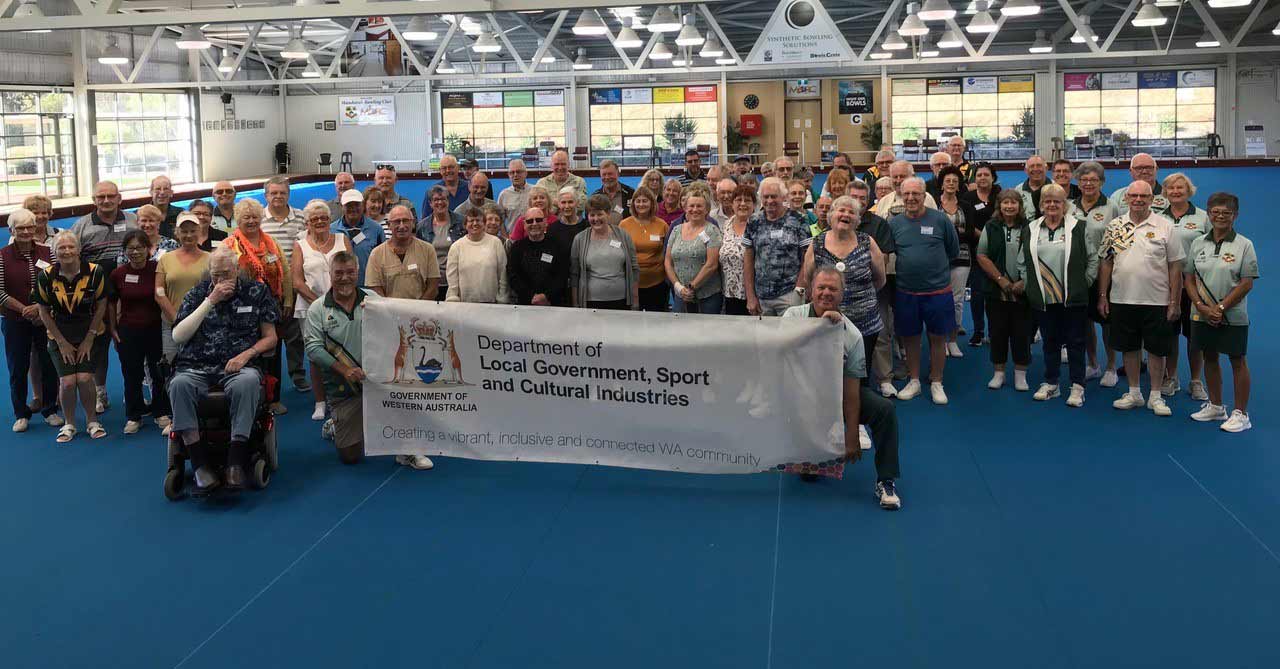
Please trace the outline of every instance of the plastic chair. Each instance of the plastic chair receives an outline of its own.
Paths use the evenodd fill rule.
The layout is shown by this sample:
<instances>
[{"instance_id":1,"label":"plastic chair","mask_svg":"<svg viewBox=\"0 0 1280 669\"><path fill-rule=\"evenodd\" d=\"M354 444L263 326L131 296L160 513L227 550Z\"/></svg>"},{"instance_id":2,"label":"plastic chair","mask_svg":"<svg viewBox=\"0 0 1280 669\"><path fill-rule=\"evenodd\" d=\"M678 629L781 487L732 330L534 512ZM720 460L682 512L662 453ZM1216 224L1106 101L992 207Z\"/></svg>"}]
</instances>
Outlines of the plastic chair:
<instances>
[{"instance_id":1,"label":"plastic chair","mask_svg":"<svg viewBox=\"0 0 1280 669\"><path fill-rule=\"evenodd\" d=\"M320 153L317 161L318 171L325 171L329 173L333 172L332 153Z\"/></svg>"},{"instance_id":2,"label":"plastic chair","mask_svg":"<svg viewBox=\"0 0 1280 669\"><path fill-rule=\"evenodd\" d=\"M575 146L571 158L572 164L585 163L589 166L590 164L590 152L588 147L582 146Z\"/></svg>"},{"instance_id":3,"label":"plastic chair","mask_svg":"<svg viewBox=\"0 0 1280 669\"><path fill-rule=\"evenodd\" d=\"M920 156L920 142L916 139L904 139L902 142L903 157L906 158L908 152L912 153L918 159Z\"/></svg>"},{"instance_id":4,"label":"plastic chair","mask_svg":"<svg viewBox=\"0 0 1280 669\"><path fill-rule=\"evenodd\" d=\"M1054 161L1064 158L1064 145L1063 138L1055 136L1051 138L1052 147L1051 154L1051 160Z\"/></svg>"},{"instance_id":5,"label":"plastic chair","mask_svg":"<svg viewBox=\"0 0 1280 669\"><path fill-rule=\"evenodd\" d=\"M344 172L351 172L352 170L353 153L349 151L345 151L341 153L339 169Z\"/></svg>"},{"instance_id":6,"label":"plastic chair","mask_svg":"<svg viewBox=\"0 0 1280 669\"><path fill-rule=\"evenodd\" d=\"M1220 136L1216 133L1209 133L1207 136L1207 157L1225 157L1225 149Z\"/></svg>"},{"instance_id":7,"label":"plastic chair","mask_svg":"<svg viewBox=\"0 0 1280 669\"><path fill-rule=\"evenodd\" d=\"M921 141L921 147L926 155L930 155L937 152L939 149L939 144L936 139L926 138Z\"/></svg>"},{"instance_id":8,"label":"plastic chair","mask_svg":"<svg viewBox=\"0 0 1280 669\"><path fill-rule=\"evenodd\" d=\"M1086 135L1073 137L1073 147L1076 159L1080 159L1082 152L1087 152L1091 158L1096 157L1095 150L1095 146L1092 138Z\"/></svg>"}]
</instances>

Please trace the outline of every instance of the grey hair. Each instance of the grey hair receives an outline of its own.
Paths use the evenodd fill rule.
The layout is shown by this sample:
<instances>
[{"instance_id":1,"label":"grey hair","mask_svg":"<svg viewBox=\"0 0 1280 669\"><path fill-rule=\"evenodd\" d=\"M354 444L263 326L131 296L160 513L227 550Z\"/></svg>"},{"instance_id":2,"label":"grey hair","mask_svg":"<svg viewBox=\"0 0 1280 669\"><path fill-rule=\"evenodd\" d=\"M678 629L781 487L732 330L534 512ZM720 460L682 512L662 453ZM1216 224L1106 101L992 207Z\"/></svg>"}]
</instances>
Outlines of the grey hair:
<instances>
[{"instance_id":1,"label":"grey hair","mask_svg":"<svg viewBox=\"0 0 1280 669\"><path fill-rule=\"evenodd\" d=\"M1105 170L1101 164L1096 161L1091 160L1083 162L1077 166L1074 172L1074 176L1077 180L1082 176L1086 174L1095 174L1099 179L1101 184L1106 182Z\"/></svg>"},{"instance_id":2,"label":"grey hair","mask_svg":"<svg viewBox=\"0 0 1280 669\"><path fill-rule=\"evenodd\" d=\"M855 178L849 182L849 188L854 189L865 191L870 191L871 189L866 182L859 178Z\"/></svg>"},{"instance_id":3,"label":"grey hair","mask_svg":"<svg viewBox=\"0 0 1280 669\"><path fill-rule=\"evenodd\" d=\"M908 178L902 183L902 187L904 187L910 183L919 183L922 189L926 189L925 181L921 177L913 176Z\"/></svg>"},{"instance_id":4,"label":"grey hair","mask_svg":"<svg viewBox=\"0 0 1280 669\"><path fill-rule=\"evenodd\" d=\"M220 267L228 263L233 266L238 266L239 260L235 252L232 248L225 246L217 246L211 254L209 260L209 265L210 269L216 266Z\"/></svg>"},{"instance_id":5,"label":"grey hair","mask_svg":"<svg viewBox=\"0 0 1280 669\"><path fill-rule=\"evenodd\" d=\"M849 207L853 210L855 217L860 217L863 212L861 202L851 196L846 195L836 198L832 203L831 209L834 211L843 206Z\"/></svg>"},{"instance_id":6,"label":"grey hair","mask_svg":"<svg viewBox=\"0 0 1280 669\"><path fill-rule=\"evenodd\" d=\"M891 160L896 160L896 155L893 151L886 149L882 149L875 155L875 160L878 161L882 158L887 158Z\"/></svg>"},{"instance_id":7,"label":"grey hair","mask_svg":"<svg viewBox=\"0 0 1280 669\"><path fill-rule=\"evenodd\" d=\"M905 165L907 169L907 172L910 176L915 174L914 166L908 161L902 159L898 159L891 164L890 169L892 170L893 167L900 165Z\"/></svg>"},{"instance_id":8,"label":"grey hair","mask_svg":"<svg viewBox=\"0 0 1280 669\"><path fill-rule=\"evenodd\" d=\"M766 188L776 188L780 193L785 194L787 190L782 180L777 177L767 177L760 182L759 191L762 195Z\"/></svg>"},{"instance_id":9,"label":"grey hair","mask_svg":"<svg viewBox=\"0 0 1280 669\"><path fill-rule=\"evenodd\" d=\"M309 201L302 210L304 219L309 221L312 216L318 213L323 213L327 216L331 215L328 203L322 199L317 198Z\"/></svg>"},{"instance_id":10,"label":"grey hair","mask_svg":"<svg viewBox=\"0 0 1280 669\"><path fill-rule=\"evenodd\" d=\"M28 223L35 226L36 222L34 213L29 210L24 208L20 208L10 213L8 220L8 225L11 230L18 225Z\"/></svg>"},{"instance_id":11,"label":"grey hair","mask_svg":"<svg viewBox=\"0 0 1280 669\"><path fill-rule=\"evenodd\" d=\"M887 187L892 188L892 181L891 177L887 176L882 176L877 179L875 185L877 187L883 185Z\"/></svg>"},{"instance_id":12,"label":"grey hair","mask_svg":"<svg viewBox=\"0 0 1280 669\"><path fill-rule=\"evenodd\" d=\"M814 284L819 276L825 274L832 274L837 276L842 286L844 283L844 274L832 264L815 264L808 278L810 287Z\"/></svg>"},{"instance_id":13,"label":"grey hair","mask_svg":"<svg viewBox=\"0 0 1280 669\"><path fill-rule=\"evenodd\" d=\"M448 190L442 184L437 183L429 189L427 197L428 201L435 198L438 195L442 195L447 198L449 195Z\"/></svg>"},{"instance_id":14,"label":"grey hair","mask_svg":"<svg viewBox=\"0 0 1280 669\"><path fill-rule=\"evenodd\" d=\"M69 230L64 230L59 232L54 236L52 248L55 250L63 239L70 239L74 241L78 251L82 248L80 240L78 236Z\"/></svg>"},{"instance_id":15,"label":"grey hair","mask_svg":"<svg viewBox=\"0 0 1280 669\"><path fill-rule=\"evenodd\" d=\"M619 169L617 162L612 159L607 159L600 161L599 168L602 172L606 167L611 167L615 169Z\"/></svg>"},{"instance_id":16,"label":"grey hair","mask_svg":"<svg viewBox=\"0 0 1280 669\"><path fill-rule=\"evenodd\" d=\"M288 190L290 186L289 178L282 175L277 175L268 179L264 185L264 191L272 185L282 185Z\"/></svg>"},{"instance_id":17,"label":"grey hair","mask_svg":"<svg viewBox=\"0 0 1280 669\"><path fill-rule=\"evenodd\" d=\"M262 204L255 199L249 198L245 198L237 202L234 207L234 217L238 219L242 218L244 214L251 211L260 217L264 215L264 208Z\"/></svg>"}]
</instances>

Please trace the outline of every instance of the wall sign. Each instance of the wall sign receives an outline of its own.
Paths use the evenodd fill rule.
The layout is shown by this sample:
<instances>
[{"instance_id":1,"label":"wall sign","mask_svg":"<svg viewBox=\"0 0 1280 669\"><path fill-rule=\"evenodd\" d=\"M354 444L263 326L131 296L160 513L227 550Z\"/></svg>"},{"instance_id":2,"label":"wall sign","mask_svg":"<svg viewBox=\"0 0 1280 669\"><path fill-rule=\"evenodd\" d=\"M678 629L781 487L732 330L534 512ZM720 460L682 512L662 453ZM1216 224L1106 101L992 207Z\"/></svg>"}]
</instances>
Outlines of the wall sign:
<instances>
[{"instance_id":1,"label":"wall sign","mask_svg":"<svg viewBox=\"0 0 1280 669\"><path fill-rule=\"evenodd\" d=\"M266 130L266 120L231 119L219 121L212 120L203 122L202 127L204 131L221 132L250 131L262 130Z\"/></svg>"},{"instance_id":2,"label":"wall sign","mask_svg":"<svg viewBox=\"0 0 1280 669\"><path fill-rule=\"evenodd\" d=\"M868 81L838 81L839 107L838 114L868 114L874 112L874 82Z\"/></svg>"},{"instance_id":3,"label":"wall sign","mask_svg":"<svg viewBox=\"0 0 1280 669\"><path fill-rule=\"evenodd\" d=\"M819 99L821 96L820 80L799 79L797 80L785 80L785 99Z\"/></svg>"},{"instance_id":4,"label":"wall sign","mask_svg":"<svg viewBox=\"0 0 1280 669\"><path fill-rule=\"evenodd\" d=\"M1019 75L1003 75L998 78L998 93L1027 92L1034 92L1034 75L1030 74L1021 74Z\"/></svg>"},{"instance_id":5,"label":"wall sign","mask_svg":"<svg viewBox=\"0 0 1280 669\"><path fill-rule=\"evenodd\" d=\"M820 0L781 0L746 60L747 65L782 63L812 63L835 62L853 60L854 56L842 33L834 23Z\"/></svg>"},{"instance_id":6,"label":"wall sign","mask_svg":"<svg viewBox=\"0 0 1280 669\"><path fill-rule=\"evenodd\" d=\"M974 93L977 94L996 93L998 90L998 77L965 77L962 82L962 92L966 94Z\"/></svg>"},{"instance_id":7,"label":"wall sign","mask_svg":"<svg viewBox=\"0 0 1280 669\"><path fill-rule=\"evenodd\" d=\"M359 126L370 125L393 125L395 121L395 96L385 95L383 96L345 96L339 98L339 118L342 124Z\"/></svg>"}]
</instances>

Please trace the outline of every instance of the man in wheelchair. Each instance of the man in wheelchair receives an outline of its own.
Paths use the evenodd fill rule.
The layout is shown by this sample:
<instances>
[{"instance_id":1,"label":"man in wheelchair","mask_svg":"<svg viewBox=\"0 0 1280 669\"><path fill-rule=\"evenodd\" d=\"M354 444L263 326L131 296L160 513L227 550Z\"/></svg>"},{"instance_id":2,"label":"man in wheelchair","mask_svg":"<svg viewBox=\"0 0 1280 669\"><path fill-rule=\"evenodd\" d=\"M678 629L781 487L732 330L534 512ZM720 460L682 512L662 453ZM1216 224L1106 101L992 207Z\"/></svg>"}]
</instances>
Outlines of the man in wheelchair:
<instances>
[{"instance_id":1,"label":"man in wheelchair","mask_svg":"<svg viewBox=\"0 0 1280 669\"><path fill-rule=\"evenodd\" d=\"M250 364L254 358L271 354L277 341L275 324L280 318L279 306L266 286L241 274L236 256L230 248L218 247L210 258L209 275L186 295L178 311L172 335L180 350L173 362L175 373L168 387L173 414L172 430L187 449L195 476L197 494L205 494L222 485L216 466L211 463L208 444L201 439L198 407L214 385L222 388L230 408L230 443L228 447L225 483L228 490L244 487L251 450L248 444L263 396L262 372Z\"/></svg>"}]
</instances>

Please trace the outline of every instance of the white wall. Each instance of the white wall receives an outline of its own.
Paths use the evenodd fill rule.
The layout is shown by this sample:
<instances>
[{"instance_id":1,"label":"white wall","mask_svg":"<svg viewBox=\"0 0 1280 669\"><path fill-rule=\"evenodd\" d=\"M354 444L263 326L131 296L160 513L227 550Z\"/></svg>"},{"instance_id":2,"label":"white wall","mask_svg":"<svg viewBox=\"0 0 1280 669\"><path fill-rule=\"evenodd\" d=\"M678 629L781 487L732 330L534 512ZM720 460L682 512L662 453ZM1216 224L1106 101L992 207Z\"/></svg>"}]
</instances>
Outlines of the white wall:
<instances>
[{"instance_id":1,"label":"white wall","mask_svg":"<svg viewBox=\"0 0 1280 669\"><path fill-rule=\"evenodd\" d=\"M429 140L429 109L426 96L422 92L396 95L396 121L394 125L376 126L338 126L336 131L315 130L313 125L327 121L338 122L340 95L289 96L286 105L287 139L293 159L293 171L314 171L319 153L330 152L336 169L342 151L351 151L353 155L353 170L358 171L372 171L374 161L388 159L427 159L430 153Z\"/></svg>"},{"instance_id":2,"label":"white wall","mask_svg":"<svg viewBox=\"0 0 1280 669\"><path fill-rule=\"evenodd\" d=\"M224 107L219 95L203 94L200 98L200 129L202 177L206 181L239 178L268 174L274 172L274 145L280 140L281 130L278 98L270 95L233 94L233 101L235 121L225 119Z\"/></svg>"}]
</instances>

